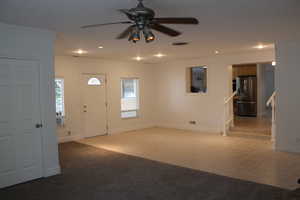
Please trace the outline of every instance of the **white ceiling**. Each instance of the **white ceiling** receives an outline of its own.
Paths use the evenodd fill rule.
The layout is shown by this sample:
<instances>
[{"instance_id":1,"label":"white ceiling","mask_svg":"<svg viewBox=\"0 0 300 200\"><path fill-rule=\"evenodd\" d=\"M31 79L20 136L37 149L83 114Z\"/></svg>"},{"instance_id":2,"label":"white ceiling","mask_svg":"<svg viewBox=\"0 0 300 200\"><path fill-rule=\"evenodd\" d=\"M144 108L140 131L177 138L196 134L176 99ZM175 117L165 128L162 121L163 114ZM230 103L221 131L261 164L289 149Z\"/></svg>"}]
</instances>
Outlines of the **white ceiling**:
<instances>
[{"instance_id":1,"label":"white ceiling","mask_svg":"<svg viewBox=\"0 0 300 200\"><path fill-rule=\"evenodd\" d=\"M17 0L0 0L0 21L7 23L53 30L57 32L56 55L72 55L72 51L80 48L89 51L86 56L113 59L124 59L128 60L135 56L140 55L150 62L155 62L159 60L152 55L160 52L169 56L161 59L185 59L213 55L215 50L226 53L255 50L252 47L260 43L271 44L277 40L290 39L300 33L299 21L300 17L300 0L295 0L145 0L145 5L155 10L158 17L195 17L199 19L200 25L196 26L170 25L174 28L183 31L183 35L175 38L168 37L159 33L155 33L157 37L156 41L150 44L145 44L143 40L136 44L130 43L126 40L114 40L115 36L125 29L127 25L115 25L85 30L79 28L83 25L111 22L128 19L116 10L122 8L130 8L136 6L136 0ZM172 42L184 41L191 42L188 46L177 47L171 46ZM102 49L97 49L100 45L105 47Z\"/></svg>"}]
</instances>

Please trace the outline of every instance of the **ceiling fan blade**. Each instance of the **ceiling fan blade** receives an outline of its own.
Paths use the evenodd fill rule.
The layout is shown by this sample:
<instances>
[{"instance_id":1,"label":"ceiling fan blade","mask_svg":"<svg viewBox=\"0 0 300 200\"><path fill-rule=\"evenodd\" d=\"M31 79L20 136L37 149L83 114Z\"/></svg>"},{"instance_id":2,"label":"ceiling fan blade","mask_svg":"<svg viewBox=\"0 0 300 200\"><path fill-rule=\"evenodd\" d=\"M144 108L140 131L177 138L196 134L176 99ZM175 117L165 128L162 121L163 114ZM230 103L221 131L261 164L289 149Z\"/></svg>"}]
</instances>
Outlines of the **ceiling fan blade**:
<instances>
[{"instance_id":1,"label":"ceiling fan blade","mask_svg":"<svg viewBox=\"0 0 300 200\"><path fill-rule=\"evenodd\" d=\"M181 35L181 33L175 30L159 24L151 24L150 27L154 30L158 31L167 35L174 37Z\"/></svg>"},{"instance_id":2,"label":"ceiling fan blade","mask_svg":"<svg viewBox=\"0 0 300 200\"><path fill-rule=\"evenodd\" d=\"M157 23L164 24L192 24L196 25L200 23L199 22L196 18L154 18L153 21Z\"/></svg>"},{"instance_id":3,"label":"ceiling fan blade","mask_svg":"<svg viewBox=\"0 0 300 200\"><path fill-rule=\"evenodd\" d=\"M119 12L126 14L124 15L128 15L126 16L130 19L137 16L137 13L129 10L127 9L120 9L117 11L121 11Z\"/></svg>"},{"instance_id":4,"label":"ceiling fan blade","mask_svg":"<svg viewBox=\"0 0 300 200\"><path fill-rule=\"evenodd\" d=\"M122 24L132 24L132 22L130 21L125 21L121 22L117 22L109 23L99 24L87 25L80 27L84 29L87 28L91 28L103 26L107 25Z\"/></svg>"},{"instance_id":5,"label":"ceiling fan blade","mask_svg":"<svg viewBox=\"0 0 300 200\"><path fill-rule=\"evenodd\" d=\"M127 38L132 31L132 30L134 26L130 26L120 34L116 39L122 39Z\"/></svg>"}]
</instances>

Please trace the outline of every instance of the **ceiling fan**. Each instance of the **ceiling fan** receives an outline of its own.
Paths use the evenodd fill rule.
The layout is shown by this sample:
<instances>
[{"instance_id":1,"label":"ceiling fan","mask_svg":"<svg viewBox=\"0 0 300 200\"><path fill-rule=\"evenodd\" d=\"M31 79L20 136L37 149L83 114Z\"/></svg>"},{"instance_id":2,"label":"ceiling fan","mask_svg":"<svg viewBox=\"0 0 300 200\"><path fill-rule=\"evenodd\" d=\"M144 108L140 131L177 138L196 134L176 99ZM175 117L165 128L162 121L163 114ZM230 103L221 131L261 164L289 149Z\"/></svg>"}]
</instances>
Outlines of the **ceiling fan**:
<instances>
[{"instance_id":1,"label":"ceiling fan","mask_svg":"<svg viewBox=\"0 0 300 200\"><path fill-rule=\"evenodd\" d=\"M181 32L175 30L161 24L179 24L196 25L200 22L195 18L155 18L155 13L153 9L148 8L143 5L143 0L139 0L137 7L130 9L120 9L119 11L127 16L130 21L112 22L114 23L96 24L83 26L80 28L90 28L116 24L132 24L116 38L118 39L123 39L128 37L128 40L135 43L140 40L141 31L144 36L147 43L155 40L155 37L151 30L155 30L172 37L175 37L181 35Z\"/></svg>"}]
</instances>

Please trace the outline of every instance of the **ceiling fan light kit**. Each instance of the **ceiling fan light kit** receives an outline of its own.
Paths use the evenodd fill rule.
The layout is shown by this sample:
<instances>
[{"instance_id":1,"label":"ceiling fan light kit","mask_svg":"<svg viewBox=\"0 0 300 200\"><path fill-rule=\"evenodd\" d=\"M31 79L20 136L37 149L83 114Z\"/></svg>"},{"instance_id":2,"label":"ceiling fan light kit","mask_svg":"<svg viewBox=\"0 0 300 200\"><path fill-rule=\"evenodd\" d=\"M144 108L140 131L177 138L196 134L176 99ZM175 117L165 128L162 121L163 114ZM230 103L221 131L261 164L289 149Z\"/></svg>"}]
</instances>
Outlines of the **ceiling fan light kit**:
<instances>
[{"instance_id":1,"label":"ceiling fan light kit","mask_svg":"<svg viewBox=\"0 0 300 200\"><path fill-rule=\"evenodd\" d=\"M133 27L130 35L128 40L131 41L133 41L135 43L139 41L140 39L140 31L137 27Z\"/></svg>"},{"instance_id":2,"label":"ceiling fan light kit","mask_svg":"<svg viewBox=\"0 0 300 200\"><path fill-rule=\"evenodd\" d=\"M147 27L144 27L143 32L145 39L145 40L147 43L151 42L155 40L155 37L151 30Z\"/></svg>"},{"instance_id":3,"label":"ceiling fan light kit","mask_svg":"<svg viewBox=\"0 0 300 200\"><path fill-rule=\"evenodd\" d=\"M142 32L147 43L151 42L155 40L155 36L151 30L155 30L162 33L172 37L176 37L182 34L181 32L175 30L163 25L164 24L178 24L191 25L195 25L200 24L196 18L155 18L155 13L153 9L148 8L143 5L143 0L139 0L137 7L129 9L120 9L119 11L127 16L130 21L114 22L113 23L97 24L83 26L80 28L90 28L116 24L132 24L116 38L118 39L123 39L128 38L129 41L136 42L140 41L141 34Z\"/></svg>"}]
</instances>

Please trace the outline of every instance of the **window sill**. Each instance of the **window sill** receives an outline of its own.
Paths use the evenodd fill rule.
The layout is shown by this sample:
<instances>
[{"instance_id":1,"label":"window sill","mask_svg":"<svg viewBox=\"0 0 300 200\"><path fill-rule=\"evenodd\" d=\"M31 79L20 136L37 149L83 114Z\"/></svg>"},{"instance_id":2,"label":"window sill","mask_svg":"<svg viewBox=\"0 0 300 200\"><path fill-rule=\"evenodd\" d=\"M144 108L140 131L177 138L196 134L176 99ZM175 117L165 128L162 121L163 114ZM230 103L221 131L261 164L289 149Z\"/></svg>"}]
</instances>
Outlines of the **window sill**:
<instances>
[{"instance_id":1,"label":"window sill","mask_svg":"<svg viewBox=\"0 0 300 200\"><path fill-rule=\"evenodd\" d=\"M207 93L202 92L198 93L187 93L186 91L185 95L188 96L201 96L209 94L206 92Z\"/></svg>"},{"instance_id":2,"label":"window sill","mask_svg":"<svg viewBox=\"0 0 300 200\"><path fill-rule=\"evenodd\" d=\"M138 119L139 117L138 116L136 117L132 117L120 118L123 120Z\"/></svg>"}]
</instances>

